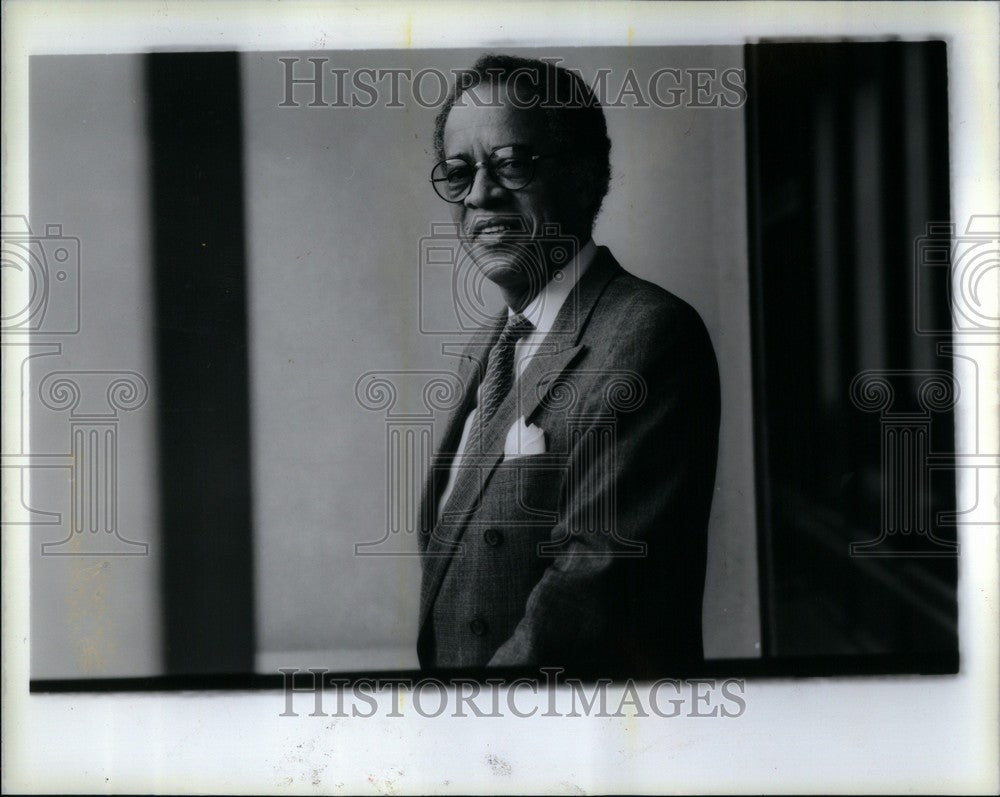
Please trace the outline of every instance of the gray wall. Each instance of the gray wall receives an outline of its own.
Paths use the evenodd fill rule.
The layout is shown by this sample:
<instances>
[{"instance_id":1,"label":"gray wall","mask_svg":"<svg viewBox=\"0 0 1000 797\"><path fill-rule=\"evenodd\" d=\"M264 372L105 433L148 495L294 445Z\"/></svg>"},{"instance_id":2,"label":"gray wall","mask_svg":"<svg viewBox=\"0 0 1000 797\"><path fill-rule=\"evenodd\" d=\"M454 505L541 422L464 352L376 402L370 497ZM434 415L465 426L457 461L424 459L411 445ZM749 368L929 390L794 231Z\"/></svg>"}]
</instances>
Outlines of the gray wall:
<instances>
[{"instance_id":1,"label":"gray wall","mask_svg":"<svg viewBox=\"0 0 1000 797\"><path fill-rule=\"evenodd\" d=\"M31 507L58 516L36 516L47 524L33 527L31 541L31 675L36 678L149 674L161 671L155 427L147 175L141 56L84 56L32 57L30 69L30 213L34 234L43 235L47 224L62 224L62 234L80 239L80 334L38 334L35 339L42 347L58 347L60 351L30 360L30 442L35 461L58 466L32 469ZM148 556L120 555L139 551L103 531L78 535L67 545L58 545L70 533L72 474L64 465L70 447L71 409L53 410L37 399L45 376L54 371L74 372L66 377L79 385L82 399L74 412L116 414L118 470L98 477L117 486L117 526L123 538L148 545ZM107 402L106 389L119 376L91 371L136 372L150 384L149 400L132 411L117 411ZM52 280L52 312L64 307L65 295L55 296L71 284ZM44 241L51 269L56 267L54 242ZM46 316L46 323L60 320L58 314ZM98 506L101 521L108 517L104 507ZM52 544L46 556L40 554L45 543Z\"/></svg>"},{"instance_id":2,"label":"gray wall","mask_svg":"<svg viewBox=\"0 0 1000 797\"><path fill-rule=\"evenodd\" d=\"M367 370L448 369L437 338L419 334L419 243L433 221L448 221L448 212L427 184L434 112L408 101L402 109L309 108L310 90L296 89L303 107L283 109L284 71L277 54L244 55L245 114L252 336L258 668L268 670L287 664L357 668L411 666L414 662L419 565L414 557L356 557L354 543L382 538L385 527L385 423L382 415L361 408L353 395L355 380ZM757 656L759 639L751 419L743 112L739 109L607 110L612 149L613 185L594 234L628 269L679 294L697 308L708 326L718 355L723 386L722 440L710 535L710 558L704 612L708 656ZM742 67L742 50L736 47L570 50L558 54L590 79L597 67L634 68L644 83L657 67ZM470 65L480 51L296 54L303 57L327 55L330 67L435 67L444 71ZM412 538L395 540L393 550L414 551Z\"/></svg>"}]
</instances>

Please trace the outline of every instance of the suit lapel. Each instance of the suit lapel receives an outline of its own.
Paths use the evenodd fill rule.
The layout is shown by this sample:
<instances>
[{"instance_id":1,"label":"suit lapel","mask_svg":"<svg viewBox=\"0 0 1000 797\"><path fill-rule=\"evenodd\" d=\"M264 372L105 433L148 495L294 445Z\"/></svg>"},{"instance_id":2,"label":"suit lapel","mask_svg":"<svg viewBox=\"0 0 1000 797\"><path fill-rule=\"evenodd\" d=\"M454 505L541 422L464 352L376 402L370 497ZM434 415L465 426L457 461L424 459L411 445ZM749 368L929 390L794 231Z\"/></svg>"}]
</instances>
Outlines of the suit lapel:
<instances>
[{"instance_id":1,"label":"suit lapel","mask_svg":"<svg viewBox=\"0 0 1000 797\"><path fill-rule=\"evenodd\" d=\"M586 351L586 345L581 342L584 330L600 296L611 279L621 272L621 268L605 247L600 247L591 266L563 305L543 343L543 348L532 357L526 370L517 383L517 417L523 416L528 424L556 382L559 376Z\"/></svg>"},{"instance_id":2,"label":"suit lapel","mask_svg":"<svg viewBox=\"0 0 1000 797\"><path fill-rule=\"evenodd\" d=\"M528 366L485 429L482 440L484 456L458 471L454 488L445 508L445 518L434 518L433 532L426 547L422 587L420 621L422 627L451 559L460 550L458 545L490 475L502 459L506 432L512 422L522 416L529 422L560 374L585 352L586 346L580 340L599 297L607 285L622 270L606 248L600 246L594 261L565 301L542 345L542 349L532 356ZM462 427L471 408L470 398L478 383L478 376L483 372L490 347L499 335L505 320L505 313L485 337L489 345L482 346L481 338L476 351L467 348L467 354L477 356L473 383L459 409L451 418L446 440ZM435 500L441 491L434 490Z\"/></svg>"},{"instance_id":3,"label":"suit lapel","mask_svg":"<svg viewBox=\"0 0 1000 797\"><path fill-rule=\"evenodd\" d=\"M448 470L460 440L465 421L474 404L473 400L481 378L490 349L502 330L506 317L506 312L495 319L493 324L485 326L478 331L462 353L458 368L458 374L462 387L462 396L458 405L451 413L446 422L424 483L420 511L421 527L429 533L437 523L437 505L447 479ZM427 537L422 534L421 551L426 547Z\"/></svg>"},{"instance_id":4,"label":"suit lapel","mask_svg":"<svg viewBox=\"0 0 1000 797\"><path fill-rule=\"evenodd\" d=\"M479 499L488 479L503 457L506 434L512 423L523 416L528 422L558 376L586 347L577 344L549 354L538 353L532 357L528 367L485 428L482 439L482 452L481 456L467 455L456 477L456 482L445 508L445 517L436 518L435 532L428 544L428 552L451 553L464 531L465 521L477 508ZM470 405L463 415L463 420L471 409Z\"/></svg>"}]
</instances>

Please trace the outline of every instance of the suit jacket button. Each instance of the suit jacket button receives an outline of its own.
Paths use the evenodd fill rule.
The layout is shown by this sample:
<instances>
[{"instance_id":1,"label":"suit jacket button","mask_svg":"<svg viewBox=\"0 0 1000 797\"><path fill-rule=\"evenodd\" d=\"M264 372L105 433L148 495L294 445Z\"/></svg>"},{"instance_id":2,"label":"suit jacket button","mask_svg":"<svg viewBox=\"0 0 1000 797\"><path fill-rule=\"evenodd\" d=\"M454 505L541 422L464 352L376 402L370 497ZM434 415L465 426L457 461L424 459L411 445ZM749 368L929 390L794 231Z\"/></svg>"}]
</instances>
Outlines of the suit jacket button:
<instances>
[{"instance_id":1,"label":"suit jacket button","mask_svg":"<svg viewBox=\"0 0 1000 797\"><path fill-rule=\"evenodd\" d=\"M488 627L486 622L480 618L475 618L470 624L470 628L473 634L477 636L483 636L486 632Z\"/></svg>"},{"instance_id":2,"label":"suit jacket button","mask_svg":"<svg viewBox=\"0 0 1000 797\"><path fill-rule=\"evenodd\" d=\"M484 533L484 540L489 547L498 547L502 541L502 535L496 529L488 528Z\"/></svg>"}]
</instances>

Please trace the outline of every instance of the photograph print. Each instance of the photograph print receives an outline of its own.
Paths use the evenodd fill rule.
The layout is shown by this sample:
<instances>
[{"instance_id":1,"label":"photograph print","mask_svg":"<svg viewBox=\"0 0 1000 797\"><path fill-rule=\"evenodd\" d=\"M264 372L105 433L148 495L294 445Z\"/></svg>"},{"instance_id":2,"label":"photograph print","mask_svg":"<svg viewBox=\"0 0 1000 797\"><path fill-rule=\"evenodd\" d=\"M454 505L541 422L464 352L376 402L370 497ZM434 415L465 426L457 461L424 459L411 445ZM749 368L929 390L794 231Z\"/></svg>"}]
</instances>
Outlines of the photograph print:
<instances>
[{"instance_id":1,"label":"photograph print","mask_svg":"<svg viewBox=\"0 0 1000 797\"><path fill-rule=\"evenodd\" d=\"M541 677L545 667L582 680L957 673L957 525L970 507L957 504L954 409L976 367L953 346L953 325L972 335L989 325L975 316L953 320L950 270L997 233L995 217L956 227L950 216L947 43L930 40L677 46L297 51L187 51L30 57L30 217L4 216L3 257L22 264L33 302L4 324L5 338L24 342L20 475L30 470L30 490L20 491L31 533L31 674L33 690L268 686L311 668L348 677Z\"/></svg>"}]
</instances>

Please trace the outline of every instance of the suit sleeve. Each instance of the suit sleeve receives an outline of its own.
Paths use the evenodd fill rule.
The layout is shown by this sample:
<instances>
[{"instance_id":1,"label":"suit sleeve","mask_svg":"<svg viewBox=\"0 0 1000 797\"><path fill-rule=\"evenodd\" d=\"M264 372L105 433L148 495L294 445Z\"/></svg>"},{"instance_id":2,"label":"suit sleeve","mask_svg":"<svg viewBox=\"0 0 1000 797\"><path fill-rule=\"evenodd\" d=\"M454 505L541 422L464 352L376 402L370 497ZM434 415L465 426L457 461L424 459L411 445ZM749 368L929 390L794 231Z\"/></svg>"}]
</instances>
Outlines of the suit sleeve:
<instances>
[{"instance_id":1,"label":"suit sleeve","mask_svg":"<svg viewBox=\"0 0 1000 797\"><path fill-rule=\"evenodd\" d=\"M490 660L490 666L561 665L628 670L628 675L656 671L666 662L701 658L701 608L707 545L707 524L714 488L720 408L718 369L710 340L698 313L681 302L668 306L638 301L622 318L615 343L592 379L578 379L586 394L578 397L582 433L569 453L563 509L550 537L554 558L528 597L523 618ZM605 440L609 413L614 417L613 445L599 445L603 427ZM603 418L589 427L586 418Z\"/></svg>"}]
</instances>

